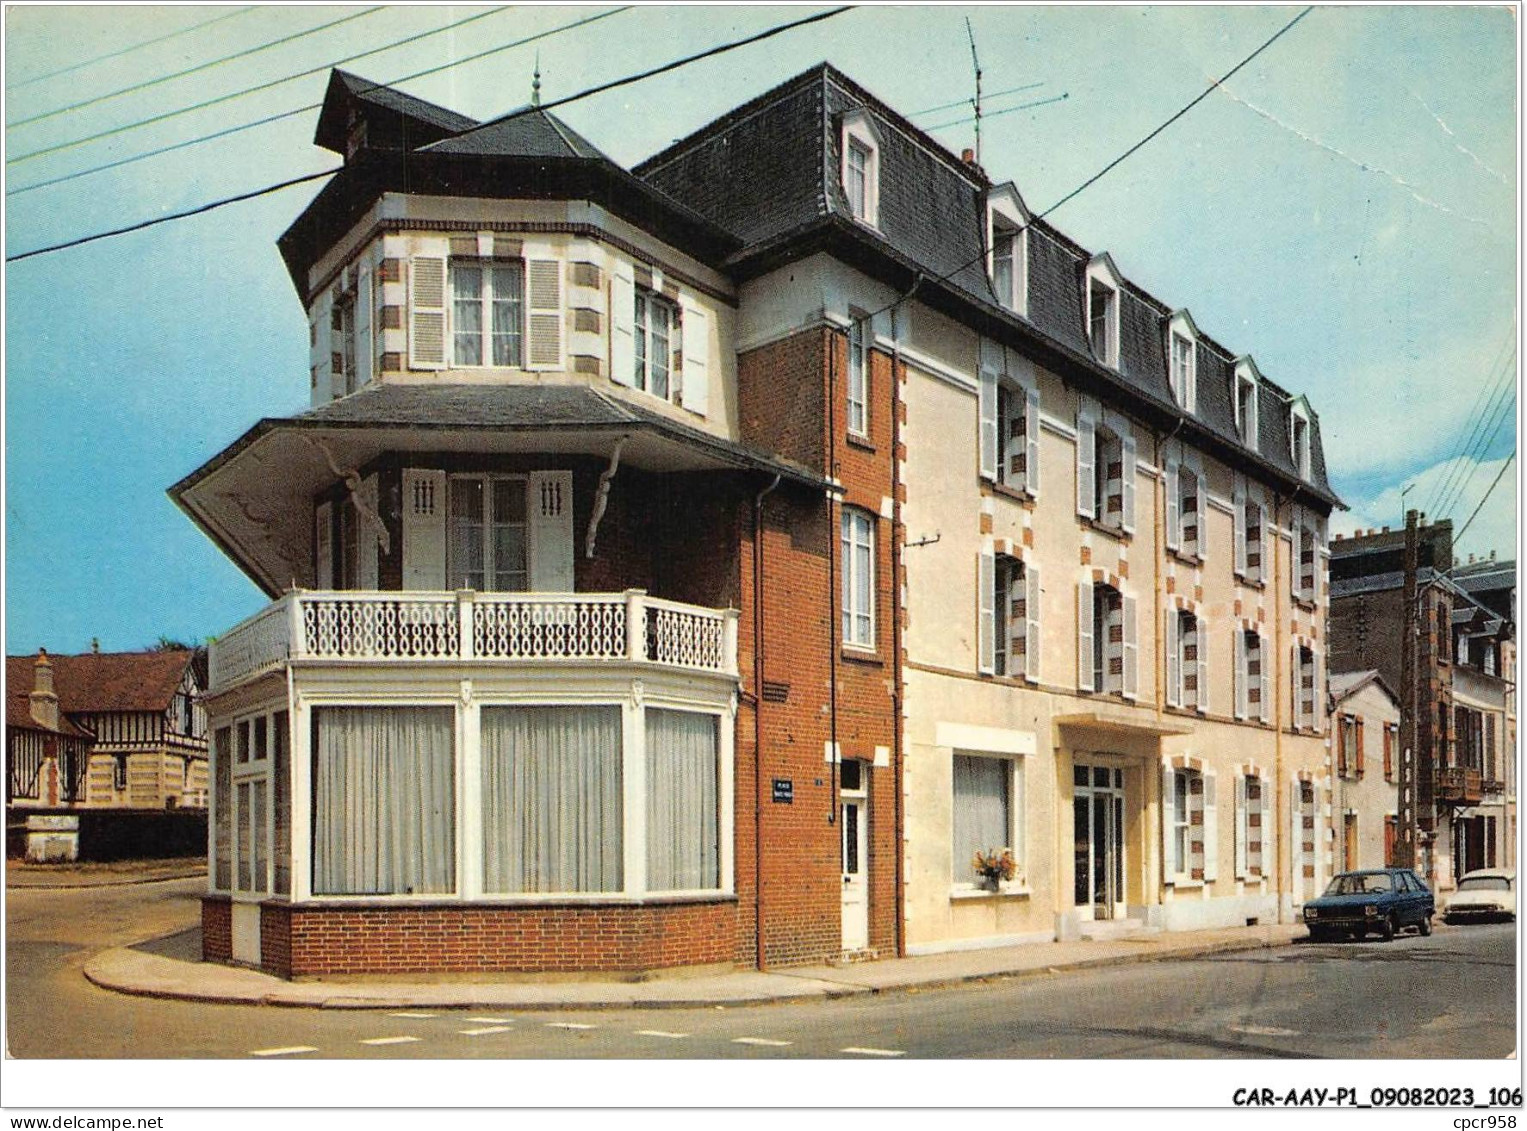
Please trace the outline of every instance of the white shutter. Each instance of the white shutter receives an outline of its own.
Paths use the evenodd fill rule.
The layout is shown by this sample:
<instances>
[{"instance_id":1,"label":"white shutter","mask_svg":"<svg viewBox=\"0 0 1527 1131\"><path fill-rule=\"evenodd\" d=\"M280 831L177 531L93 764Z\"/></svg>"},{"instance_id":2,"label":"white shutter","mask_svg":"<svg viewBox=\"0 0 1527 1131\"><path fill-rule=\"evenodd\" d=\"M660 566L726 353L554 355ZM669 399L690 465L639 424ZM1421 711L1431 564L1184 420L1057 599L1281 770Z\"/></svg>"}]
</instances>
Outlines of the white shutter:
<instances>
[{"instance_id":1,"label":"white shutter","mask_svg":"<svg viewBox=\"0 0 1527 1131\"><path fill-rule=\"evenodd\" d=\"M531 561L530 578L531 590L538 592L572 592L574 588L574 567L572 473L559 471L532 473L529 478L529 499L531 535Z\"/></svg>"},{"instance_id":2,"label":"white shutter","mask_svg":"<svg viewBox=\"0 0 1527 1131\"><path fill-rule=\"evenodd\" d=\"M978 671L983 674L992 674L995 670L996 626L995 593L995 558L992 550L984 549L978 554Z\"/></svg>"},{"instance_id":3,"label":"white shutter","mask_svg":"<svg viewBox=\"0 0 1527 1131\"><path fill-rule=\"evenodd\" d=\"M326 502L315 506L315 588L322 590L333 589L334 581L332 503Z\"/></svg>"},{"instance_id":4,"label":"white shutter","mask_svg":"<svg viewBox=\"0 0 1527 1131\"><path fill-rule=\"evenodd\" d=\"M362 263L359 272L354 318L355 322L355 363L357 371L355 384L358 389L373 379L374 351L372 337L372 321L374 304L373 293L373 280L369 263Z\"/></svg>"},{"instance_id":5,"label":"white shutter","mask_svg":"<svg viewBox=\"0 0 1527 1131\"><path fill-rule=\"evenodd\" d=\"M1313 528L1315 540L1314 553L1314 589L1312 593L1312 598L1317 604L1321 601L1325 585L1325 560L1322 550L1326 543L1326 519L1315 519Z\"/></svg>"},{"instance_id":6,"label":"white shutter","mask_svg":"<svg viewBox=\"0 0 1527 1131\"><path fill-rule=\"evenodd\" d=\"M1122 693L1125 698L1134 699L1138 697L1138 677L1139 662L1136 613L1136 598L1124 595L1121 600L1123 621L1123 680Z\"/></svg>"},{"instance_id":7,"label":"white shutter","mask_svg":"<svg viewBox=\"0 0 1527 1131\"><path fill-rule=\"evenodd\" d=\"M1244 576L1247 569L1247 534L1245 509L1246 499L1245 485L1238 474L1235 479L1233 493L1234 561L1234 572L1236 576Z\"/></svg>"},{"instance_id":8,"label":"white shutter","mask_svg":"<svg viewBox=\"0 0 1527 1131\"><path fill-rule=\"evenodd\" d=\"M1094 691L1094 623L1093 584L1085 580L1079 583L1077 591L1078 659L1078 690Z\"/></svg>"},{"instance_id":9,"label":"white shutter","mask_svg":"<svg viewBox=\"0 0 1527 1131\"><path fill-rule=\"evenodd\" d=\"M1299 644L1295 641L1290 643L1290 665L1291 717L1294 728L1299 728L1307 725L1304 715L1299 664Z\"/></svg>"},{"instance_id":10,"label":"white shutter","mask_svg":"<svg viewBox=\"0 0 1527 1131\"><path fill-rule=\"evenodd\" d=\"M1165 695L1167 705L1176 707L1182 705L1182 690L1183 676L1181 663L1180 638L1180 616L1177 609L1169 604L1164 610L1165 627L1166 673L1166 690Z\"/></svg>"},{"instance_id":11,"label":"white shutter","mask_svg":"<svg viewBox=\"0 0 1527 1131\"><path fill-rule=\"evenodd\" d=\"M1037 496L1040 488L1040 460L1039 456L1041 421L1040 399L1037 384L1025 387L1024 392L1026 401L1025 422L1025 488L1031 496Z\"/></svg>"},{"instance_id":12,"label":"white shutter","mask_svg":"<svg viewBox=\"0 0 1527 1131\"><path fill-rule=\"evenodd\" d=\"M314 396L325 395L330 388L330 315L326 293L314 300L310 313L310 365L312 373Z\"/></svg>"},{"instance_id":13,"label":"white shutter","mask_svg":"<svg viewBox=\"0 0 1527 1131\"><path fill-rule=\"evenodd\" d=\"M378 481L375 474L365 477L358 492L360 505L357 509L359 571L358 586L361 590L373 591L378 589L378 545L377 532L370 516L378 516ZM367 514L359 513L363 507Z\"/></svg>"},{"instance_id":14,"label":"white shutter","mask_svg":"<svg viewBox=\"0 0 1527 1131\"><path fill-rule=\"evenodd\" d=\"M1204 804L1203 815L1203 878L1206 883L1216 881L1219 851L1217 775L1206 769L1203 773Z\"/></svg>"},{"instance_id":15,"label":"white shutter","mask_svg":"<svg viewBox=\"0 0 1527 1131\"><path fill-rule=\"evenodd\" d=\"M1095 420L1084 409L1078 413L1076 431L1076 483L1077 513L1083 517L1096 518L1095 482L1096 432Z\"/></svg>"},{"instance_id":16,"label":"white shutter","mask_svg":"<svg viewBox=\"0 0 1527 1131\"><path fill-rule=\"evenodd\" d=\"M446 536L447 480L444 472L426 469L404 469L402 476L402 589L441 591L446 587Z\"/></svg>"},{"instance_id":17,"label":"white shutter","mask_svg":"<svg viewBox=\"0 0 1527 1131\"><path fill-rule=\"evenodd\" d=\"M1323 731L1325 727L1326 705L1325 674L1325 661L1323 649L1315 648L1313 652L1314 682L1314 716L1311 722L1316 731Z\"/></svg>"},{"instance_id":18,"label":"white shutter","mask_svg":"<svg viewBox=\"0 0 1527 1131\"><path fill-rule=\"evenodd\" d=\"M1247 807L1248 803L1245 774L1236 771L1234 792L1235 822L1234 865L1236 879L1244 881L1247 877L1247 867L1248 845L1250 828Z\"/></svg>"},{"instance_id":19,"label":"white shutter","mask_svg":"<svg viewBox=\"0 0 1527 1131\"><path fill-rule=\"evenodd\" d=\"M1249 677L1245 633L1237 626L1234 631L1234 717L1240 721L1248 716L1249 691Z\"/></svg>"},{"instance_id":20,"label":"white shutter","mask_svg":"<svg viewBox=\"0 0 1527 1131\"><path fill-rule=\"evenodd\" d=\"M1289 851L1290 859L1290 876L1289 891L1296 902L1303 887L1302 867L1303 863L1303 844L1301 815L1299 801L1299 783L1296 777L1290 784L1290 832L1291 838Z\"/></svg>"},{"instance_id":21,"label":"white shutter","mask_svg":"<svg viewBox=\"0 0 1527 1131\"><path fill-rule=\"evenodd\" d=\"M610 326L610 376L618 385L633 386L635 361L634 344L635 285L631 265L623 260L615 260L611 273L609 322Z\"/></svg>"},{"instance_id":22,"label":"white shutter","mask_svg":"<svg viewBox=\"0 0 1527 1131\"><path fill-rule=\"evenodd\" d=\"M1127 532L1133 532L1135 528L1136 508L1136 444L1131 427L1126 420L1121 426L1122 440L1121 444L1122 458L1122 529Z\"/></svg>"},{"instance_id":23,"label":"white shutter","mask_svg":"<svg viewBox=\"0 0 1527 1131\"><path fill-rule=\"evenodd\" d=\"M1304 597L1301 584L1302 568L1301 556L1302 528L1303 515L1301 506L1291 506L1289 531L1290 535L1290 595L1297 600Z\"/></svg>"},{"instance_id":24,"label":"white shutter","mask_svg":"<svg viewBox=\"0 0 1527 1131\"><path fill-rule=\"evenodd\" d=\"M1200 714L1207 714L1209 707L1209 668L1208 661L1209 639L1208 622L1206 617L1198 616L1195 621L1195 641L1197 653L1197 691L1196 708Z\"/></svg>"},{"instance_id":25,"label":"white shutter","mask_svg":"<svg viewBox=\"0 0 1527 1131\"><path fill-rule=\"evenodd\" d=\"M683 359L681 401L683 407L702 416L708 413L709 371L709 319L705 310L686 301L682 305L682 323Z\"/></svg>"},{"instance_id":26,"label":"white shutter","mask_svg":"<svg viewBox=\"0 0 1527 1131\"><path fill-rule=\"evenodd\" d=\"M526 368L530 370L559 370L563 368L562 262L557 258L527 258L528 343Z\"/></svg>"},{"instance_id":27,"label":"white shutter","mask_svg":"<svg viewBox=\"0 0 1527 1131\"><path fill-rule=\"evenodd\" d=\"M1200 561L1206 559L1210 541L1207 520L1207 502L1209 490L1208 478L1199 462L1194 469L1196 477L1196 488L1194 496L1195 506L1195 526L1197 533L1195 552Z\"/></svg>"},{"instance_id":28,"label":"white shutter","mask_svg":"<svg viewBox=\"0 0 1527 1131\"><path fill-rule=\"evenodd\" d=\"M413 369L444 369L446 361L447 258L443 255L421 255L412 256L410 264L409 364Z\"/></svg>"},{"instance_id":29,"label":"white shutter","mask_svg":"<svg viewBox=\"0 0 1527 1131\"><path fill-rule=\"evenodd\" d=\"M1178 550L1180 546L1179 483L1179 466L1175 460L1168 460L1166 464L1166 544L1169 550Z\"/></svg>"},{"instance_id":30,"label":"white shutter","mask_svg":"<svg viewBox=\"0 0 1527 1131\"><path fill-rule=\"evenodd\" d=\"M1032 563L1025 563L1026 608L1027 618L1025 629L1026 636L1025 675L1029 680L1038 682L1041 675L1041 594L1038 566Z\"/></svg>"},{"instance_id":31,"label":"white shutter","mask_svg":"<svg viewBox=\"0 0 1527 1131\"><path fill-rule=\"evenodd\" d=\"M1161 848L1164 883L1173 885L1179 877L1173 867L1173 850L1175 837L1173 808L1175 791L1175 773L1169 761L1163 760L1162 764L1161 819L1162 837Z\"/></svg>"},{"instance_id":32,"label":"white shutter","mask_svg":"<svg viewBox=\"0 0 1527 1131\"><path fill-rule=\"evenodd\" d=\"M1278 862L1277 853L1275 790L1275 783L1273 779L1263 776L1260 780L1260 797L1261 876L1276 879Z\"/></svg>"},{"instance_id":33,"label":"white shutter","mask_svg":"<svg viewBox=\"0 0 1527 1131\"><path fill-rule=\"evenodd\" d=\"M982 478L995 479L998 455L997 384L997 374L990 369L982 367L979 376L978 410L979 414L979 471Z\"/></svg>"},{"instance_id":34,"label":"white shutter","mask_svg":"<svg viewBox=\"0 0 1527 1131\"><path fill-rule=\"evenodd\" d=\"M1259 635L1258 651L1260 672L1259 684L1260 694L1260 718L1263 723L1271 722L1270 670L1272 666L1271 650L1268 646L1266 638Z\"/></svg>"}]
</instances>

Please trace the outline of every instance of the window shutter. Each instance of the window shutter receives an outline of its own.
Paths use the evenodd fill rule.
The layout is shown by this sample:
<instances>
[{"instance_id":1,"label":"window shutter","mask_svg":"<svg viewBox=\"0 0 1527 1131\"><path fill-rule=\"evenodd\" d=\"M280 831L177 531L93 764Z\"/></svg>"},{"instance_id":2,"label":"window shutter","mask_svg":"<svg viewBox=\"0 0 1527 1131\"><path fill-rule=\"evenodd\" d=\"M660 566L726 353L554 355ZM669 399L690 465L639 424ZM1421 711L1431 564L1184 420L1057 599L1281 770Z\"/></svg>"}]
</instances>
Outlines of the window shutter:
<instances>
[{"instance_id":1,"label":"window shutter","mask_svg":"<svg viewBox=\"0 0 1527 1131\"><path fill-rule=\"evenodd\" d=\"M528 333L527 370L559 370L563 368L562 262L553 258L527 258Z\"/></svg>"},{"instance_id":2,"label":"window shutter","mask_svg":"<svg viewBox=\"0 0 1527 1131\"><path fill-rule=\"evenodd\" d=\"M1290 571L1290 594L1297 599L1303 599L1305 595L1302 585L1302 569L1303 515L1302 508L1295 506L1291 508L1290 524L1291 528Z\"/></svg>"},{"instance_id":3,"label":"window shutter","mask_svg":"<svg viewBox=\"0 0 1527 1131\"><path fill-rule=\"evenodd\" d=\"M1127 532L1133 532L1135 528L1136 506L1136 443L1130 426L1126 422L1121 426L1122 438L1121 446L1122 454L1122 528Z\"/></svg>"},{"instance_id":4,"label":"window shutter","mask_svg":"<svg viewBox=\"0 0 1527 1131\"><path fill-rule=\"evenodd\" d=\"M995 479L998 455L997 386L997 374L992 370L984 367L980 370L978 403L979 417L979 474L989 480Z\"/></svg>"},{"instance_id":5,"label":"window shutter","mask_svg":"<svg viewBox=\"0 0 1527 1131\"><path fill-rule=\"evenodd\" d=\"M1122 596L1123 634L1123 680L1122 693L1125 698L1134 699L1138 697L1138 672L1139 664L1136 611L1136 598L1129 596Z\"/></svg>"},{"instance_id":6,"label":"window shutter","mask_svg":"<svg viewBox=\"0 0 1527 1131\"><path fill-rule=\"evenodd\" d=\"M1076 485L1077 513L1083 517L1096 518L1095 482L1096 438L1096 425L1094 420L1084 409L1078 413L1076 429Z\"/></svg>"},{"instance_id":7,"label":"window shutter","mask_svg":"<svg viewBox=\"0 0 1527 1131\"><path fill-rule=\"evenodd\" d=\"M369 264L363 262L359 271L355 309L355 363L357 371L355 383L357 389L372 381L374 353L372 338L373 280Z\"/></svg>"},{"instance_id":8,"label":"window shutter","mask_svg":"<svg viewBox=\"0 0 1527 1131\"><path fill-rule=\"evenodd\" d=\"M530 585L534 592L572 592L574 587L573 484L571 471L532 473L529 477L529 495L528 500L531 542Z\"/></svg>"},{"instance_id":9,"label":"window shutter","mask_svg":"<svg viewBox=\"0 0 1527 1131\"><path fill-rule=\"evenodd\" d=\"M1078 657L1078 690L1094 691L1093 669L1094 663L1093 584L1084 580L1078 584L1077 595Z\"/></svg>"},{"instance_id":10,"label":"window shutter","mask_svg":"<svg viewBox=\"0 0 1527 1131\"><path fill-rule=\"evenodd\" d=\"M1303 885L1302 867L1303 863L1303 849L1302 824L1299 797L1299 783L1296 777L1290 782L1289 829L1291 838L1289 851L1290 859L1290 879L1289 890L1293 898L1297 901Z\"/></svg>"},{"instance_id":11,"label":"window shutter","mask_svg":"<svg viewBox=\"0 0 1527 1131\"><path fill-rule=\"evenodd\" d=\"M1364 772L1364 721L1360 716L1355 722L1356 772L1360 778Z\"/></svg>"},{"instance_id":12,"label":"window shutter","mask_svg":"<svg viewBox=\"0 0 1527 1131\"><path fill-rule=\"evenodd\" d=\"M1209 667L1208 663L1209 637L1207 618L1200 616L1195 620L1195 641L1197 652L1197 673L1198 679L1197 688L1196 709L1201 714L1207 714L1209 707Z\"/></svg>"},{"instance_id":13,"label":"window shutter","mask_svg":"<svg viewBox=\"0 0 1527 1131\"><path fill-rule=\"evenodd\" d=\"M1246 502L1246 494L1244 484L1238 474L1235 479L1233 495L1234 557L1234 572L1236 576L1243 577L1247 570L1247 533L1245 508Z\"/></svg>"},{"instance_id":14,"label":"window shutter","mask_svg":"<svg viewBox=\"0 0 1527 1131\"><path fill-rule=\"evenodd\" d=\"M363 514L357 514L358 536L359 570L358 587L363 590L373 591L378 589L378 547L377 532L370 518ZM360 505L372 516L378 515L378 477L373 474L362 481L359 496Z\"/></svg>"},{"instance_id":15,"label":"window shutter","mask_svg":"<svg viewBox=\"0 0 1527 1131\"><path fill-rule=\"evenodd\" d=\"M402 589L407 590L444 590L446 583L446 532L447 480L443 471L424 469L405 469L402 474Z\"/></svg>"},{"instance_id":16,"label":"window shutter","mask_svg":"<svg viewBox=\"0 0 1527 1131\"><path fill-rule=\"evenodd\" d=\"M1272 666L1270 652L1266 639L1259 635L1258 651L1260 672L1259 682L1260 696L1260 718L1263 723L1271 722L1270 670Z\"/></svg>"},{"instance_id":17,"label":"window shutter","mask_svg":"<svg viewBox=\"0 0 1527 1131\"><path fill-rule=\"evenodd\" d=\"M1296 728L1307 726L1307 722L1304 717L1304 701L1301 693L1300 650L1297 641L1290 643L1290 659L1291 717Z\"/></svg>"},{"instance_id":18,"label":"window shutter","mask_svg":"<svg viewBox=\"0 0 1527 1131\"><path fill-rule=\"evenodd\" d=\"M615 260L611 272L609 324L611 332L610 341L610 376L618 385L634 386L635 355L634 350L634 317L635 287L631 264L623 260Z\"/></svg>"},{"instance_id":19,"label":"window shutter","mask_svg":"<svg viewBox=\"0 0 1527 1131\"><path fill-rule=\"evenodd\" d=\"M704 309L686 301L682 303L681 328L683 344L681 402L685 409L702 416L708 413L709 373L709 318Z\"/></svg>"},{"instance_id":20,"label":"window shutter","mask_svg":"<svg viewBox=\"0 0 1527 1131\"><path fill-rule=\"evenodd\" d=\"M1041 594L1038 566L1032 563L1025 563L1024 571L1026 591L1026 631L1025 675L1027 679L1037 682L1041 674Z\"/></svg>"},{"instance_id":21,"label":"window shutter","mask_svg":"<svg viewBox=\"0 0 1527 1131\"><path fill-rule=\"evenodd\" d=\"M315 588L322 590L331 590L334 582L332 504L326 502L315 506Z\"/></svg>"},{"instance_id":22,"label":"window shutter","mask_svg":"<svg viewBox=\"0 0 1527 1131\"><path fill-rule=\"evenodd\" d=\"M1264 776L1260 780L1260 825L1261 857L1260 876L1276 878L1278 865L1276 832L1275 825L1276 811L1273 779Z\"/></svg>"},{"instance_id":23,"label":"window shutter","mask_svg":"<svg viewBox=\"0 0 1527 1131\"><path fill-rule=\"evenodd\" d=\"M1195 527L1197 531L1196 555L1201 561L1206 559L1210 541L1208 533L1207 516L1207 501L1209 490L1209 480L1200 464L1194 468L1197 479L1196 490L1194 495L1195 507Z\"/></svg>"},{"instance_id":24,"label":"window shutter","mask_svg":"<svg viewBox=\"0 0 1527 1131\"><path fill-rule=\"evenodd\" d=\"M1169 885L1174 884L1180 876L1173 870L1172 864L1175 833L1174 825L1175 815L1173 808L1175 792L1175 773L1169 761L1163 760L1162 767L1161 815L1162 841L1161 846L1164 882Z\"/></svg>"},{"instance_id":25,"label":"window shutter","mask_svg":"<svg viewBox=\"0 0 1527 1131\"><path fill-rule=\"evenodd\" d=\"M995 558L992 550L984 549L978 555L978 671L983 674L991 674L995 671L996 625L995 594Z\"/></svg>"},{"instance_id":26,"label":"window shutter","mask_svg":"<svg viewBox=\"0 0 1527 1131\"><path fill-rule=\"evenodd\" d=\"M1167 460L1166 467L1166 542L1168 548L1174 551L1180 549L1179 482L1179 466L1175 460Z\"/></svg>"},{"instance_id":27,"label":"window shutter","mask_svg":"<svg viewBox=\"0 0 1527 1131\"><path fill-rule=\"evenodd\" d=\"M1247 809L1248 802L1245 775L1237 772L1235 778L1234 794L1235 820L1234 865L1236 879L1243 881L1247 878L1247 863L1249 830L1249 815Z\"/></svg>"},{"instance_id":28,"label":"window shutter","mask_svg":"<svg viewBox=\"0 0 1527 1131\"><path fill-rule=\"evenodd\" d=\"M1040 460L1039 456L1041 423L1040 414L1040 395L1036 384L1025 387L1024 392L1026 402L1025 421L1025 488L1031 496L1037 496L1040 488Z\"/></svg>"},{"instance_id":29,"label":"window shutter","mask_svg":"<svg viewBox=\"0 0 1527 1131\"><path fill-rule=\"evenodd\" d=\"M1321 552L1326 543L1326 525L1323 519L1315 519L1312 528L1315 543L1313 547L1314 579L1314 586L1310 596L1317 604L1321 601L1325 585L1323 557Z\"/></svg>"},{"instance_id":30,"label":"window shutter","mask_svg":"<svg viewBox=\"0 0 1527 1131\"><path fill-rule=\"evenodd\" d=\"M410 265L410 316L409 355L410 367L416 369L443 369L446 365L446 278L447 258L442 255L413 255Z\"/></svg>"},{"instance_id":31,"label":"window shutter","mask_svg":"<svg viewBox=\"0 0 1527 1131\"><path fill-rule=\"evenodd\" d=\"M1203 878L1206 883L1216 881L1219 849L1217 814L1217 775L1206 769L1203 774L1203 841L1204 845L1203 860Z\"/></svg>"},{"instance_id":32,"label":"window shutter","mask_svg":"<svg viewBox=\"0 0 1527 1131\"><path fill-rule=\"evenodd\" d=\"M1234 715L1237 720L1243 720L1248 716L1249 684L1248 661L1245 634L1242 629L1236 628L1234 634L1234 690L1235 694Z\"/></svg>"},{"instance_id":33,"label":"window shutter","mask_svg":"<svg viewBox=\"0 0 1527 1131\"><path fill-rule=\"evenodd\" d=\"M1182 706L1182 675L1180 641L1180 616L1176 608L1169 605L1164 609L1165 625L1166 675L1166 701L1169 706Z\"/></svg>"}]
</instances>

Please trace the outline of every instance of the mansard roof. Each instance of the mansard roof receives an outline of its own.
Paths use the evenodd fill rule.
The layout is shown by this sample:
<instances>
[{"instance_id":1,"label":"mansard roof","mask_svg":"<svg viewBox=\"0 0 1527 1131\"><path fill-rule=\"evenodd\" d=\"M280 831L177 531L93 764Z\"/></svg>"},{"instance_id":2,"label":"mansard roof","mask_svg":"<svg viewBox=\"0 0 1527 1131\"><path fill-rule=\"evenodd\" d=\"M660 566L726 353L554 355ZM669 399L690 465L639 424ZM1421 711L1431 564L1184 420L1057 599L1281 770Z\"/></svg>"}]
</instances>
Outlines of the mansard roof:
<instances>
[{"instance_id":1,"label":"mansard roof","mask_svg":"<svg viewBox=\"0 0 1527 1131\"><path fill-rule=\"evenodd\" d=\"M525 106L499 120L470 128L458 136L451 136L421 147L421 151L549 158L582 158L610 162L608 157L559 118L537 106Z\"/></svg>"}]
</instances>

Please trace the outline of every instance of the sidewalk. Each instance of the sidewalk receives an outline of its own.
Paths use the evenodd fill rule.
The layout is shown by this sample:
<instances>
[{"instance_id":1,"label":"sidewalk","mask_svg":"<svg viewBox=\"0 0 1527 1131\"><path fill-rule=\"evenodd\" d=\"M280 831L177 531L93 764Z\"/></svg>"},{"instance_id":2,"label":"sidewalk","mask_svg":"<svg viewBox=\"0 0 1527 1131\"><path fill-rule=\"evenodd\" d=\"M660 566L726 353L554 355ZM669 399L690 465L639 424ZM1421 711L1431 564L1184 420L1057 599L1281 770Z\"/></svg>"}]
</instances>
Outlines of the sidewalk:
<instances>
[{"instance_id":1,"label":"sidewalk","mask_svg":"<svg viewBox=\"0 0 1527 1131\"><path fill-rule=\"evenodd\" d=\"M103 863L89 862L66 864L34 864L12 859L5 862L5 884L7 888L28 889L54 889L85 888L147 883L206 875L206 857L172 858L161 860L129 860Z\"/></svg>"},{"instance_id":2,"label":"sidewalk","mask_svg":"<svg viewBox=\"0 0 1527 1131\"><path fill-rule=\"evenodd\" d=\"M828 999L853 995L946 987L978 980L1053 974L1075 970L1281 946L1307 935L1302 925L1275 925L1191 932L1160 933L1120 939L1037 944L894 959L850 965L794 968L777 972L741 971L695 976L673 975L638 981L465 982L461 981L287 981L252 970L191 961L146 949L122 948L100 952L85 965L84 974L95 985L129 994L209 1002L348 1009L461 1008L541 1010L611 1008L672 1008Z\"/></svg>"}]
</instances>

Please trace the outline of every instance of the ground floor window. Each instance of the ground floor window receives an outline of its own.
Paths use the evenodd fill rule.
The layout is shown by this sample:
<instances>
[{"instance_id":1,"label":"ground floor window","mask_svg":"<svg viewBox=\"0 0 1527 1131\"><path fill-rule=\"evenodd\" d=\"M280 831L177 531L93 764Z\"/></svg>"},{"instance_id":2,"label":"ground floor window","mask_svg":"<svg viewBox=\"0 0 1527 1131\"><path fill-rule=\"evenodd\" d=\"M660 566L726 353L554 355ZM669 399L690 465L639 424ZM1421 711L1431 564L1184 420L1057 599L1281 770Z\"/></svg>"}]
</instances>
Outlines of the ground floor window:
<instances>
[{"instance_id":1,"label":"ground floor window","mask_svg":"<svg viewBox=\"0 0 1527 1131\"><path fill-rule=\"evenodd\" d=\"M450 707L321 707L314 711L313 756L313 892L319 895L451 893L455 890L455 718Z\"/></svg>"},{"instance_id":2,"label":"ground floor window","mask_svg":"<svg viewBox=\"0 0 1527 1131\"><path fill-rule=\"evenodd\" d=\"M654 891L710 890L720 887L717 717L712 715L648 708L646 714L646 793L647 889Z\"/></svg>"},{"instance_id":3,"label":"ground floor window","mask_svg":"<svg viewBox=\"0 0 1527 1131\"><path fill-rule=\"evenodd\" d=\"M958 884L977 884L982 878L974 866L975 854L989 855L1007 850L1012 853L1017 876L1023 869L1020 814L1021 808L1022 773L1020 761L1009 757L956 753L952 762L952 881Z\"/></svg>"}]
</instances>

